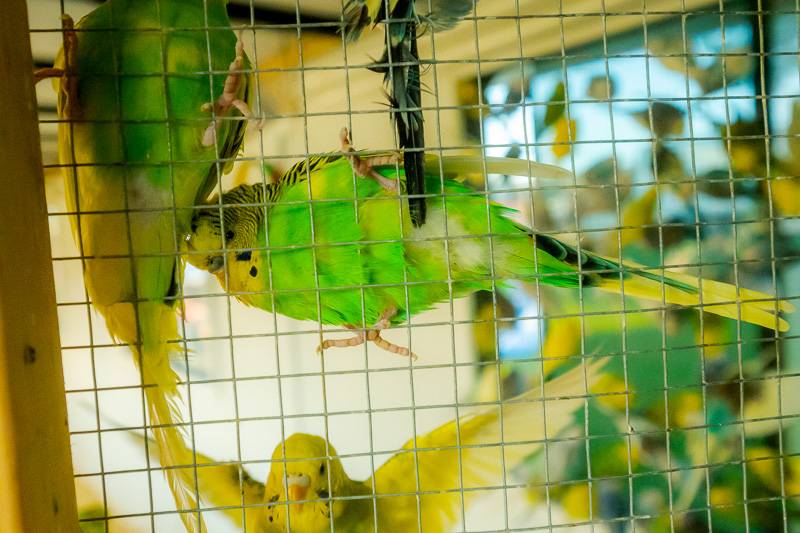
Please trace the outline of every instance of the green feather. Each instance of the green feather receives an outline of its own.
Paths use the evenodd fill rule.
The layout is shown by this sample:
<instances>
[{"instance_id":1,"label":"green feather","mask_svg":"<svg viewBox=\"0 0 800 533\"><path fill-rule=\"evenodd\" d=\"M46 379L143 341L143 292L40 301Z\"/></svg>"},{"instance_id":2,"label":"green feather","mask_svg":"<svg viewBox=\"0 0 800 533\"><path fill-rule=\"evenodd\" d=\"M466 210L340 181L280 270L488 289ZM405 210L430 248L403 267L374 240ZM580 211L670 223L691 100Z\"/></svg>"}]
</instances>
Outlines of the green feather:
<instances>
[{"instance_id":1,"label":"green feather","mask_svg":"<svg viewBox=\"0 0 800 533\"><path fill-rule=\"evenodd\" d=\"M182 264L179 259L194 211L190 208L205 200L218 181L219 168L216 158L234 158L241 145L245 121L223 118L217 135L219 150L201 145L212 116L200 108L221 96L228 68L235 56L236 35L230 28L224 0L108 0L81 20L74 33L76 48L60 53L60 67L67 67L69 78L59 84L59 159L64 168L67 208L73 212L91 213L72 218L73 233L86 260L84 276L90 299L104 317L111 336L132 346L146 385L148 408L151 424L164 426L153 430L164 466L191 463L191 458L177 453L181 437L177 377L169 367L170 352L179 351L176 309ZM180 511L197 508L190 469L166 469L166 475ZM202 521L189 512L180 515L189 530L200 530ZM240 97L247 98L249 82L240 85Z\"/></svg>"},{"instance_id":2,"label":"green feather","mask_svg":"<svg viewBox=\"0 0 800 533\"><path fill-rule=\"evenodd\" d=\"M197 231L190 237L190 263L209 270L223 265L217 258L227 257L227 273L217 270L218 278L245 303L297 319L341 326L369 327L378 322L384 312L393 308L399 312L390 320L394 325L439 303L472 293L514 279L568 288L593 287L620 293L620 276L624 277L626 293L657 301L665 297L667 302L695 306L701 302L698 281L687 276L647 272L637 265L623 264L567 245L547 235L540 235L510 218L515 211L489 200L461 183L428 172L426 188L437 197L428 200L428 222L418 229L411 224L406 201L382 188L373 179L353 178L349 161L343 157L330 157L314 164L309 178L286 185L271 186L270 203L248 207L240 206L243 197L257 204L257 186L243 186L222 197L223 211L233 210L236 215L224 217L225 228L234 238L223 240L218 208L200 211L195 220ZM705 280L702 295L703 304L720 304L705 309L724 316L737 317L735 287ZM776 328L774 304L770 301L742 303L742 319ZM467 168L470 160L479 171L481 162L466 158L453 162L443 159L443 167ZM404 179L402 170L390 165L376 168L385 177ZM771 296L747 291L747 298L770 300ZM522 169L518 161L509 161L507 167ZM260 216L258 225L243 221ZM791 306L781 301L780 309L788 311ZM541 167L532 162L533 173Z\"/></svg>"}]
</instances>

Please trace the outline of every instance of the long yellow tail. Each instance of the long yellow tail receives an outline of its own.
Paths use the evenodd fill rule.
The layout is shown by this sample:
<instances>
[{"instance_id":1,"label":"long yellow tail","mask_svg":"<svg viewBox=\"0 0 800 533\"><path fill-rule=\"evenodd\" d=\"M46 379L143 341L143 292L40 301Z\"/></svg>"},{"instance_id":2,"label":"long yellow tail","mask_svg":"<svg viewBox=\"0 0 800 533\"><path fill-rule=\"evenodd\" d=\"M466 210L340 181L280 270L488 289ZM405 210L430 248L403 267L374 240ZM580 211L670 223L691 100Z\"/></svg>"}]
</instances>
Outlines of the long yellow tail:
<instances>
[{"instance_id":1,"label":"long yellow tail","mask_svg":"<svg viewBox=\"0 0 800 533\"><path fill-rule=\"evenodd\" d=\"M172 342L179 338L175 310L161 302L144 302L139 304L138 316L134 315L132 305L127 303L117 304L100 309L106 319L108 328L112 335L129 344L134 353L134 359L141 370L150 426L157 449L158 460L162 467L182 520L188 532L195 533L206 531L203 521L198 512L198 493L192 450L186 446L180 404L180 396L177 388L178 378L170 366L170 354L180 351L179 344ZM136 348L137 319L141 329L143 341L140 350Z\"/></svg>"},{"instance_id":2,"label":"long yellow tail","mask_svg":"<svg viewBox=\"0 0 800 533\"><path fill-rule=\"evenodd\" d=\"M653 301L690 307L696 307L703 311L734 319L738 319L778 331L786 331L790 328L786 320L777 315L781 312L792 312L796 309L792 304L765 293L737 287L733 285L674 272L665 272L662 283L661 273L654 269L644 268L633 263L624 263L625 268L632 270L621 283L618 273L605 277L596 287L614 293L620 293L624 290L624 294Z\"/></svg>"}]
</instances>

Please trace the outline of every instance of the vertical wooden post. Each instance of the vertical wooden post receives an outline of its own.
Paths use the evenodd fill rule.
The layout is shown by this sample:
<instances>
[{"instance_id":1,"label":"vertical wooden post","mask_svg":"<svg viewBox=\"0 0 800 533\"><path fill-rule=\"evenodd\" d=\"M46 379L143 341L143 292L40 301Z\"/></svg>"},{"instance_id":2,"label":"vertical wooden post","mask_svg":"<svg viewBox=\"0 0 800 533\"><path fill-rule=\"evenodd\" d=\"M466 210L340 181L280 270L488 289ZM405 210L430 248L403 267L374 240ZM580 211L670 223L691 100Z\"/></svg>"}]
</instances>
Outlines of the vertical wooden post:
<instances>
[{"instance_id":1,"label":"vertical wooden post","mask_svg":"<svg viewBox=\"0 0 800 533\"><path fill-rule=\"evenodd\" d=\"M78 526L67 423L63 373L60 351L54 286L38 127L26 4L24 0L5 0L0 18L0 172L0 488L0 531L12 533L45 532L78 532Z\"/></svg>"}]
</instances>

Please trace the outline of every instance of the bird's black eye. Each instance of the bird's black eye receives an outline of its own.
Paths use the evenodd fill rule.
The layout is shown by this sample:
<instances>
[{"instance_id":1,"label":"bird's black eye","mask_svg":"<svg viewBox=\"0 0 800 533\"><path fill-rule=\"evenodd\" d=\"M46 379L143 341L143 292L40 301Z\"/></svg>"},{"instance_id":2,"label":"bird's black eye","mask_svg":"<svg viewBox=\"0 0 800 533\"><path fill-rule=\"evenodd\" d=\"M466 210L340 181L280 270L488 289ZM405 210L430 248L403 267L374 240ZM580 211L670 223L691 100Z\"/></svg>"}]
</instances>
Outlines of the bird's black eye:
<instances>
[{"instance_id":1,"label":"bird's black eye","mask_svg":"<svg viewBox=\"0 0 800 533\"><path fill-rule=\"evenodd\" d=\"M325 462L321 463L319 470L319 474L322 475L324 475L325 471Z\"/></svg>"},{"instance_id":2,"label":"bird's black eye","mask_svg":"<svg viewBox=\"0 0 800 533\"><path fill-rule=\"evenodd\" d=\"M234 231L230 230L228 230L227 232L226 230L225 237L226 241L229 241L233 239L235 235Z\"/></svg>"},{"instance_id":3,"label":"bird's black eye","mask_svg":"<svg viewBox=\"0 0 800 533\"><path fill-rule=\"evenodd\" d=\"M329 497L329 492L323 489L321 490L319 490L317 494L320 499L328 499Z\"/></svg>"}]
</instances>

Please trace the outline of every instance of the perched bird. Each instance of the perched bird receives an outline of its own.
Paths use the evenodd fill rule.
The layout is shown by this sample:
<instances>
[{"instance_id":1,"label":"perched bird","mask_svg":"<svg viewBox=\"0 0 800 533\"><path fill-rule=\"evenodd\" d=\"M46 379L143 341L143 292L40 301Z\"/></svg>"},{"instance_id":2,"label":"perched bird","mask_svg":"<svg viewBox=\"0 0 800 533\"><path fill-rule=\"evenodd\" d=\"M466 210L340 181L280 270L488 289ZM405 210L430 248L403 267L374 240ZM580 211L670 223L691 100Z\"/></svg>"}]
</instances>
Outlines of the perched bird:
<instances>
[{"instance_id":1,"label":"perched bird","mask_svg":"<svg viewBox=\"0 0 800 533\"><path fill-rule=\"evenodd\" d=\"M357 481L349 478L333 445L321 437L300 433L291 435L273 450L271 468L265 485L256 482L237 464L219 463L198 453L198 482L202 498L250 532L287 532L310 533L331 531L331 520L335 530L355 533L376 531L388 531L416 531L420 519L423 532L448 532L460 520L462 500L467 507L484 492L469 489L502 485L504 474L514 469L524 459L541 449L545 440L555 438L574 423L572 414L584 405L587 390L599 375L604 360L580 365L538 387L490 408L465 408L466 414L427 433L411 439L367 480Z\"/></svg>"},{"instance_id":2,"label":"perched bird","mask_svg":"<svg viewBox=\"0 0 800 533\"><path fill-rule=\"evenodd\" d=\"M83 259L85 284L92 304L103 316L112 337L131 346L142 376L149 417L163 466L192 464L192 457L181 453L181 420L177 376L170 367L169 355L182 350L176 322L183 266L180 253L193 216L191 207L205 201L217 183L220 172L229 170L242 142L246 121L239 115L252 116L246 102L250 92L249 63L230 25L224 0L108 0L81 20L73 31L71 20L65 20L65 43L54 67L36 77L56 77L59 118L59 159L64 171L67 206L76 243ZM188 510L197 509L192 469L168 468L164 470L185 526L194 532L200 529L200 518Z\"/></svg>"},{"instance_id":3,"label":"perched bird","mask_svg":"<svg viewBox=\"0 0 800 533\"><path fill-rule=\"evenodd\" d=\"M390 187L381 186L376 179L351 179L350 159L362 175L376 175L383 180L395 179L403 183L403 174L389 158L363 159L346 147L344 152L303 160L288 170L277 184L240 186L223 195L216 206L197 211L188 240L188 262L215 274L223 287L243 303L300 320L311 320L357 331L353 338L342 340L325 340L319 348L357 345L368 341L400 355L413 355L406 349L383 340L380 331L449 299L492 288L492 280L517 279L568 288L595 288L616 293L632 296L686 306L700 306L701 310L779 330L787 330L787 322L775 314L794 307L769 295L722 283L612 260L577 249L512 220L513 210L491 201L452 178L484 168L481 158L443 157L440 162L431 156L426 175L428 190L444 197L428 201L429 220L421 229L412 226L407 207ZM555 175L551 167L517 159L486 158L487 172L527 176L529 171L536 175Z\"/></svg>"},{"instance_id":4,"label":"perched bird","mask_svg":"<svg viewBox=\"0 0 800 533\"><path fill-rule=\"evenodd\" d=\"M403 152L410 217L414 226L420 226L426 221L427 200L420 196L426 192L425 182L424 125L421 104L421 86L420 63L417 44L418 33L426 30L439 31L451 28L472 10L476 0L349 0L344 9L344 14L346 21L345 36L350 41L357 39L365 28L384 21L386 30L386 45L381 57L370 69L384 75L384 82L389 90L389 101L393 110L392 117L396 127L399 147Z\"/></svg>"}]
</instances>

